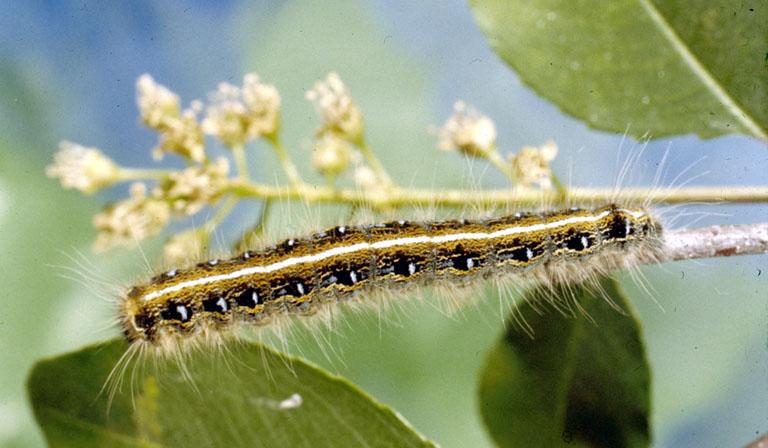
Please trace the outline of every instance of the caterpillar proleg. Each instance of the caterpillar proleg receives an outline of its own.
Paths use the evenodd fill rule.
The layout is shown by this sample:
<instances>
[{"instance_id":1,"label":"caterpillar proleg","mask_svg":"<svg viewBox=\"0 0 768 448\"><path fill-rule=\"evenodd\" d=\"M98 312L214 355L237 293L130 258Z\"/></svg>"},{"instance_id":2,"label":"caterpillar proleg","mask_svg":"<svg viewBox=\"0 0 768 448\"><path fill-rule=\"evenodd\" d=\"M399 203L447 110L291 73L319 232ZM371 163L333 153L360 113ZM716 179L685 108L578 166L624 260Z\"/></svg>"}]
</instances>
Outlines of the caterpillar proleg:
<instances>
[{"instance_id":1,"label":"caterpillar proleg","mask_svg":"<svg viewBox=\"0 0 768 448\"><path fill-rule=\"evenodd\" d=\"M173 269L152 278L150 282L131 288L121 302L120 317L124 334L129 342L162 347L175 341L217 336L237 325L251 323L263 325L282 315L311 314L320 308L348 298L365 302L378 292L388 292L423 286L461 285L473 280L495 277L552 283L563 280L580 281L625 265L634 257L655 255L660 239L662 225L644 209L611 205L593 209L574 208L543 213L519 213L492 219L412 222L404 220L357 226L338 226L301 238L293 238L259 251L247 251L232 259L212 259L189 269Z\"/></svg>"}]
</instances>

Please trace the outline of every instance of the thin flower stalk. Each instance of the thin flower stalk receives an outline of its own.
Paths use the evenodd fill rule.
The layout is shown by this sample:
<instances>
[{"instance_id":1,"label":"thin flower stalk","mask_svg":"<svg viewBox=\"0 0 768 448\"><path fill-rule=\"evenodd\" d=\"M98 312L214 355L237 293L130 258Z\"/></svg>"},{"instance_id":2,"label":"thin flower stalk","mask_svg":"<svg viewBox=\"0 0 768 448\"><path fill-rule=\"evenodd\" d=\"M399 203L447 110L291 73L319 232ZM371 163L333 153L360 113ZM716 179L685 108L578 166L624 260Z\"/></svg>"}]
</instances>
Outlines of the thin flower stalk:
<instances>
[{"instance_id":1,"label":"thin flower stalk","mask_svg":"<svg viewBox=\"0 0 768 448\"><path fill-rule=\"evenodd\" d=\"M562 194L556 190L542 191L530 189L510 189L475 191L456 189L433 190L425 189L396 188L383 195L356 189L338 189L321 186L283 187L254 183L235 182L230 183L226 190L245 198L301 201L308 203L327 203L352 204L377 208L408 207L463 207L480 206L502 208L537 207L544 203L559 203ZM613 202L671 204L695 202L704 203L768 203L768 187L730 187L726 189L715 187L659 188L626 188L619 191L611 188L587 188L573 187L568 189L565 199L566 203L575 205Z\"/></svg>"},{"instance_id":2,"label":"thin flower stalk","mask_svg":"<svg viewBox=\"0 0 768 448\"><path fill-rule=\"evenodd\" d=\"M305 184L301 177L298 169L290 157L287 149L279 139L269 141L281 165L284 172L288 178L289 182L295 187L303 185Z\"/></svg>"}]
</instances>

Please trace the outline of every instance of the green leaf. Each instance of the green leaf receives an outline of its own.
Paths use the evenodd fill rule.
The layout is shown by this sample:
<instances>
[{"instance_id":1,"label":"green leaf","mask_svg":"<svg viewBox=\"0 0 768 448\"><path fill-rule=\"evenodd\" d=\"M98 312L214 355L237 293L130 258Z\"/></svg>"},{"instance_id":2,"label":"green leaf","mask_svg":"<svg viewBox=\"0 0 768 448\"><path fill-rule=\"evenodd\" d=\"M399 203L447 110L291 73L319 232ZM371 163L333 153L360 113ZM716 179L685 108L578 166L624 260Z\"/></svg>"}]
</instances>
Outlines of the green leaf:
<instances>
[{"instance_id":1,"label":"green leaf","mask_svg":"<svg viewBox=\"0 0 768 448\"><path fill-rule=\"evenodd\" d=\"M155 368L151 362L140 363L133 376L129 368L122 390L108 408L108 394L99 392L105 380L128 346L121 339L52 359L39 362L30 374L28 388L35 416L51 446L170 446L325 447L348 446L433 446L392 411L369 397L345 380L331 375L302 361L275 352L261 345L244 342L232 345L219 354L193 353L182 362L161 360Z\"/></svg>"},{"instance_id":2,"label":"green leaf","mask_svg":"<svg viewBox=\"0 0 768 448\"><path fill-rule=\"evenodd\" d=\"M600 292L591 292L583 287L557 288L553 291L545 288L533 291L526 297L526 303L538 303L538 306L522 305L518 311L533 331L533 338L511 324L502 338L489 354L482 373L479 391L482 417L494 440L501 446L559 446L565 442L572 446L609 447L636 447L649 445L650 373L638 321L634 317L620 314L607 303L606 297L623 309L628 309L626 300L614 280L602 279L599 285ZM579 304L588 315L566 316L555 312L541 313L541 304L550 301L551 297Z\"/></svg>"},{"instance_id":3,"label":"green leaf","mask_svg":"<svg viewBox=\"0 0 768 448\"><path fill-rule=\"evenodd\" d=\"M539 94L554 102L563 110L595 128L639 136L648 133L653 137L691 133L708 138L730 133L744 133L768 142L768 3L757 0L621 0L608 2L600 0L470 0L474 16L496 52Z\"/></svg>"}]
</instances>

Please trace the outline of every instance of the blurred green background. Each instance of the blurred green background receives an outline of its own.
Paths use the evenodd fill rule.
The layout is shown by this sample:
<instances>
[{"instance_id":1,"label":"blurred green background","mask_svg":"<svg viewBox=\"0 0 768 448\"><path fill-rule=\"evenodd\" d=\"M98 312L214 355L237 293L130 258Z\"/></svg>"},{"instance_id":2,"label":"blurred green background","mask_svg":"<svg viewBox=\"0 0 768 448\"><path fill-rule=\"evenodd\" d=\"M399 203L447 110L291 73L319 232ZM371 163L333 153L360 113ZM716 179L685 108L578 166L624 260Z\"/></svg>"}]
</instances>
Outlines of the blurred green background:
<instances>
[{"instance_id":1,"label":"blurred green background","mask_svg":"<svg viewBox=\"0 0 768 448\"><path fill-rule=\"evenodd\" d=\"M0 446L38 446L43 444L25 400L24 379L33 361L119 334L108 325L113 305L77 281L79 256L95 276L120 286L147 275L141 254L118 250L102 256L91 253L91 215L107 202L126 195L121 186L89 198L61 188L43 175L61 138L100 148L124 166L149 166L156 135L138 125L134 80L145 71L179 94L185 103L203 97L221 81L239 83L246 72L256 71L283 94L285 139L306 176L317 181L308 170L314 114L303 93L330 70L339 72L364 112L370 144L400 183L424 187L469 186L503 187L504 177L453 154L439 153L427 128L443 123L458 98L473 104L496 121L504 152L555 138L562 150L554 168L574 185L610 185L619 161L643 145L616 135L593 131L530 92L490 50L464 2L458 1L301 1L254 5L249 2L53 2L0 2L0 271ZM656 446L740 446L768 429L768 256L670 264L643 270L656 290L657 304L629 281L623 282L642 317L653 373L653 429ZM299 331L288 348L352 380L379 400L394 407L422 433L448 447L488 446L475 403L477 374L486 351L501 332L505 299L490 293L478 304L448 316L430 301L397 303L386 313L347 314L333 330ZM768 153L760 143L734 135L705 142L691 136L651 141L631 174L637 183L649 183L666 150L671 155L662 184L693 163L694 185L765 185L768 175ZM319 226L338 220L339 208L312 209L295 204L278 208L268 227L277 237L306 226L307 217ZM706 212L698 224L756 222L768 218L766 206L712 205L682 208L683 213ZM240 207L219 234L222 249L254 222L259 204ZM281 178L266 148L254 144L253 172L270 183ZM157 260L159 244L148 241L142 248L150 260ZM698 215L679 220L690 224Z\"/></svg>"}]
</instances>

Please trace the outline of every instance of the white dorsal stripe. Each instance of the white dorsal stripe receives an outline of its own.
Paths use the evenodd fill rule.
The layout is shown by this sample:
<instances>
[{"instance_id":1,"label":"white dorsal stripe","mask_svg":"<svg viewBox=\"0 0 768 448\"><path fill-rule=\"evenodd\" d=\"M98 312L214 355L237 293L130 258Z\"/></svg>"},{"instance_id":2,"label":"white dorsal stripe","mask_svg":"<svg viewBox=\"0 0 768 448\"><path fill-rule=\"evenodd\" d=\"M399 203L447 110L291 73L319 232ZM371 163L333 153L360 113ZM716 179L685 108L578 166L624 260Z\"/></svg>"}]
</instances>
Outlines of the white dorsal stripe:
<instances>
[{"instance_id":1,"label":"white dorsal stripe","mask_svg":"<svg viewBox=\"0 0 768 448\"><path fill-rule=\"evenodd\" d=\"M339 246L313 254L288 258L271 264L246 267L227 273L201 277L189 280L148 293L142 297L142 301L150 301L162 296L178 292L186 289L221 281L230 280L252 275L270 273L300 264L317 262L335 256L373 249L379 249L428 243L440 243L470 240L478 240L493 239L517 234L547 230L574 224L598 221L612 212L606 210L595 215L571 217L547 223L540 223L523 226L514 226L492 232L481 232L461 233L432 236L420 236L396 238L369 243L365 242L357 243L346 246ZM619 211L630 214L636 218L642 217L645 213L621 209Z\"/></svg>"}]
</instances>

